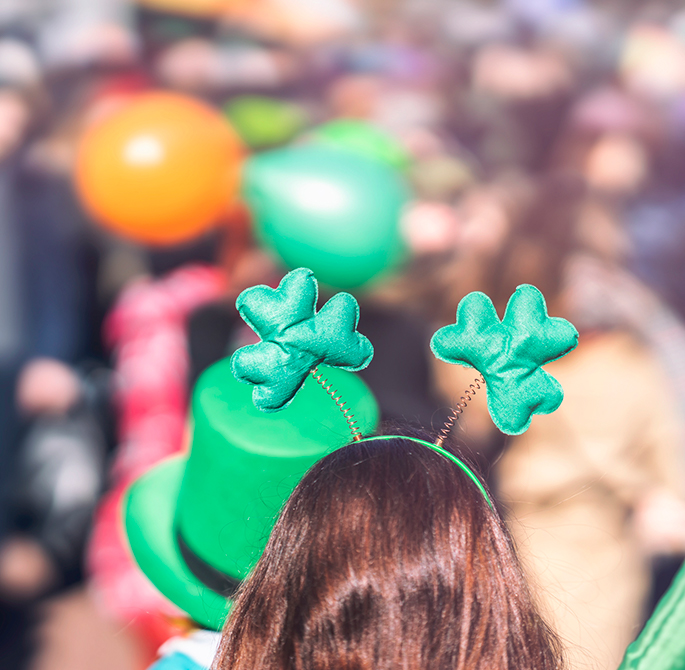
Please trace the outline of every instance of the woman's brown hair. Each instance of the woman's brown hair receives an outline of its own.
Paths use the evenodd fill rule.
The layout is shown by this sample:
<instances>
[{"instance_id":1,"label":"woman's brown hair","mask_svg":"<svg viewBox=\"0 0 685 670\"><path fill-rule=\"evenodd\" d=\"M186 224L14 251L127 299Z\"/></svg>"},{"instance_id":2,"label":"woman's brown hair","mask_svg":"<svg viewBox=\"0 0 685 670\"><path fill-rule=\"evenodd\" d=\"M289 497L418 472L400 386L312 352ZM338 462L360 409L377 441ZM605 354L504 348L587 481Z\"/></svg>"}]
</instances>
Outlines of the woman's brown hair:
<instances>
[{"instance_id":1,"label":"woman's brown hair","mask_svg":"<svg viewBox=\"0 0 685 670\"><path fill-rule=\"evenodd\" d=\"M214 667L220 670L445 670L550 669L563 667L559 642L537 612L505 526L472 481L452 461L409 438L355 442L325 457L308 472L287 502L259 562L237 596L223 634L221 648Z\"/></svg>"}]
</instances>

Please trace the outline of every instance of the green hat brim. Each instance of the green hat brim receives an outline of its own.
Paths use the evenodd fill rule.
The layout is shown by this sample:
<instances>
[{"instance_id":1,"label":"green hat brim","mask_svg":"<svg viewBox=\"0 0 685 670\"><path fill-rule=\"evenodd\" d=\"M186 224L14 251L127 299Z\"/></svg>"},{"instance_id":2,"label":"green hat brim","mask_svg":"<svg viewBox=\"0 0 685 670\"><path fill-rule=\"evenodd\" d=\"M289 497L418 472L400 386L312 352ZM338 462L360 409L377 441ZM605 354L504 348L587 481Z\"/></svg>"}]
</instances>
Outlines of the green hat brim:
<instances>
[{"instance_id":1,"label":"green hat brim","mask_svg":"<svg viewBox=\"0 0 685 670\"><path fill-rule=\"evenodd\" d=\"M198 623L211 629L221 630L230 606L229 601L202 583L188 568L181 555L175 540L174 525L175 507L187 463L187 454L169 459L156 466L132 484L126 495L123 506L125 532L131 550L138 565L158 590L170 600L184 610Z\"/></svg>"}]
</instances>

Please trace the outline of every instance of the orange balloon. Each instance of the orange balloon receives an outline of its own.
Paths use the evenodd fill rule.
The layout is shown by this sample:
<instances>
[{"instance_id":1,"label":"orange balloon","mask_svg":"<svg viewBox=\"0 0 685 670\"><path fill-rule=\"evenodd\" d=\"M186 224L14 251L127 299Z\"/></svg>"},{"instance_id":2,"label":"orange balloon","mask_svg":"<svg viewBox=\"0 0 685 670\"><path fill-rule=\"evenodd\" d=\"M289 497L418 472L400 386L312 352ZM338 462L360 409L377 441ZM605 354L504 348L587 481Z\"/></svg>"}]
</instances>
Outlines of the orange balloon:
<instances>
[{"instance_id":1,"label":"orange balloon","mask_svg":"<svg viewBox=\"0 0 685 670\"><path fill-rule=\"evenodd\" d=\"M227 213L237 194L243 149L237 135L220 114L210 107L189 97L167 92L155 92L142 95L85 132L78 151L75 176L77 190L86 208L96 221L119 234L143 243L157 245L177 244L194 238L211 228Z\"/></svg>"}]
</instances>

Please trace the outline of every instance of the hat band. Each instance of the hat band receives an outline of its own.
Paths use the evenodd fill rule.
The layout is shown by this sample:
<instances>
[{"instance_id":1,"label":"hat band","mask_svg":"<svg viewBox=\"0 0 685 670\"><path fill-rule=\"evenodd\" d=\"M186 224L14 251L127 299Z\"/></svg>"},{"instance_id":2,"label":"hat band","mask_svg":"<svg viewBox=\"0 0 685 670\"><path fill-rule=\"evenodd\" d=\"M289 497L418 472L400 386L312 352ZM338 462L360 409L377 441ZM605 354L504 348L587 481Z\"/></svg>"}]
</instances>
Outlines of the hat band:
<instances>
[{"instance_id":1,"label":"hat band","mask_svg":"<svg viewBox=\"0 0 685 670\"><path fill-rule=\"evenodd\" d=\"M241 584L241 580L236 579L228 575L209 564L192 550L182 536L180 529L176 529L176 541L182 558L193 575L209 588L223 597L228 598L233 596Z\"/></svg>"}]
</instances>

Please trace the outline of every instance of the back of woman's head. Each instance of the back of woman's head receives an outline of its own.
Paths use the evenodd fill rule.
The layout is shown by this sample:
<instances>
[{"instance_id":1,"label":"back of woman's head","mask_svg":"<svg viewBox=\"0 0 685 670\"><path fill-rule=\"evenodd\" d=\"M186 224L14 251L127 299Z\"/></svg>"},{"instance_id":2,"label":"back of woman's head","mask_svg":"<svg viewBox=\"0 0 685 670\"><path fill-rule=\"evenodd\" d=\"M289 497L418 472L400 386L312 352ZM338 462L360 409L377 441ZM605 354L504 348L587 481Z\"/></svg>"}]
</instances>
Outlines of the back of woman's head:
<instances>
[{"instance_id":1,"label":"back of woman's head","mask_svg":"<svg viewBox=\"0 0 685 670\"><path fill-rule=\"evenodd\" d=\"M336 670L445 669L561 668L557 639L541 620L533 604L505 528L481 492L454 462L409 438L356 442L327 456L309 471L287 502L264 553L237 598L225 630L217 667L223 670Z\"/></svg>"}]
</instances>

